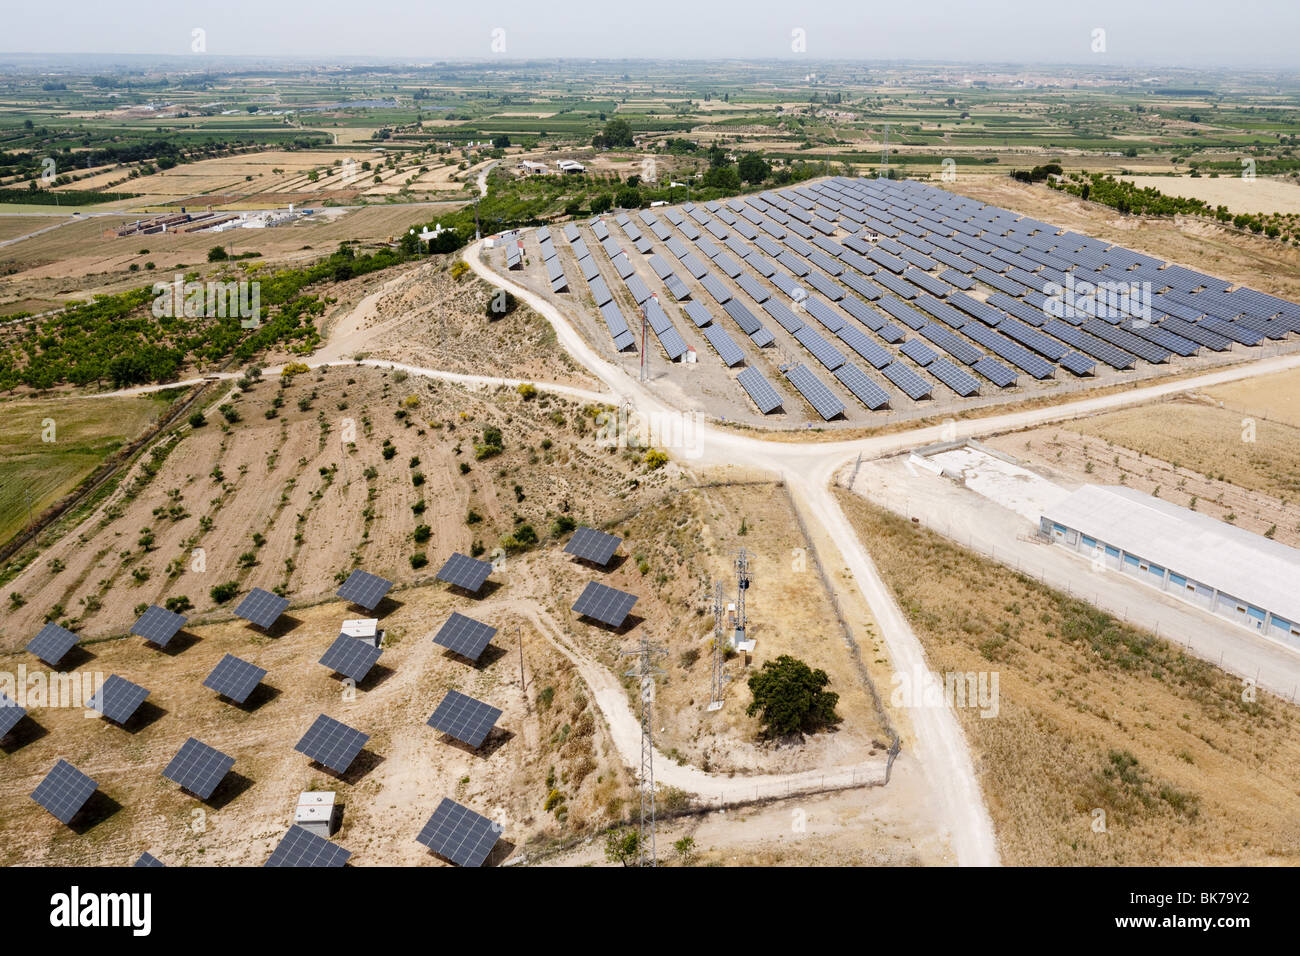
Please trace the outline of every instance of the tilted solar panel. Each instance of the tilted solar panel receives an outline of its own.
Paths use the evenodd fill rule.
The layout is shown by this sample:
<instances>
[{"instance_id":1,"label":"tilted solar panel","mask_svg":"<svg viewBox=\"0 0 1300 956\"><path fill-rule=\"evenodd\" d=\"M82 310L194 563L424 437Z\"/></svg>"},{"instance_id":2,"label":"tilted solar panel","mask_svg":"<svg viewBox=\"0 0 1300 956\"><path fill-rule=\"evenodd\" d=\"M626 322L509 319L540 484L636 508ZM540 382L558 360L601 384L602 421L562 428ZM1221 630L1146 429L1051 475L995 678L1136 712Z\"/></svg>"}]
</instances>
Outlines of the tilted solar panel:
<instances>
[{"instance_id":1,"label":"tilted solar panel","mask_svg":"<svg viewBox=\"0 0 1300 956\"><path fill-rule=\"evenodd\" d=\"M835 377L871 411L887 406L889 402L888 393L873 381L863 372L851 363L846 363L834 372Z\"/></svg>"},{"instance_id":2,"label":"tilted solar panel","mask_svg":"<svg viewBox=\"0 0 1300 956\"><path fill-rule=\"evenodd\" d=\"M263 866L270 867L341 867L346 865L352 853L328 840L295 824L291 827Z\"/></svg>"},{"instance_id":3,"label":"tilted solar panel","mask_svg":"<svg viewBox=\"0 0 1300 956\"><path fill-rule=\"evenodd\" d=\"M588 617L615 628L622 626L631 608L639 598L635 595L612 588L595 581L590 581L571 609L582 616Z\"/></svg>"},{"instance_id":4,"label":"tilted solar panel","mask_svg":"<svg viewBox=\"0 0 1300 956\"><path fill-rule=\"evenodd\" d=\"M338 773L345 773L369 740L369 736L321 713L316 719L301 740L296 744L294 749L320 764Z\"/></svg>"},{"instance_id":5,"label":"tilted solar panel","mask_svg":"<svg viewBox=\"0 0 1300 956\"><path fill-rule=\"evenodd\" d=\"M130 630L133 635L140 636L159 647L165 647L186 623L187 617L152 604L135 623Z\"/></svg>"},{"instance_id":6,"label":"tilted solar panel","mask_svg":"<svg viewBox=\"0 0 1300 956\"><path fill-rule=\"evenodd\" d=\"M478 592L492 572L494 566L489 562L475 559L459 553L453 553L437 574L436 579L473 593Z\"/></svg>"},{"instance_id":7,"label":"tilted solar panel","mask_svg":"<svg viewBox=\"0 0 1300 956\"><path fill-rule=\"evenodd\" d=\"M825 384L812 373L805 365L799 364L783 370L786 378L804 397L824 420L828 421L845 411L844 405Z\"/></svg>"},{"instance_id":8,"label":"tilted solar panel","mask_svg":"<svg viewBox=\"0 0 1300 956\"><path fill-rule=\"evenodd\" d=\"M393 582L360 569L355 569L337 591L337 596L351 603L369 610L374 610L393 586Z\"/></svg>"},{"instance_id":9,"label":"tilted solar panel","mask_svg":"<svg viewBox=\"0 0 1300 956\"><path fill-rule=\"evenodd\" d=\"M738 382L754 402L760 413L767 414L782 406L782 401L779 395L763 375L756 368L749 366L742 370L737 377Z\"/></svg>"},{"instance_id":10,"label":"tilted solar panel","mask_svg":"<svg viewBox=\"0 0 1300 956\"><path fill-rule=\"evenodd\" d=\"M235 764L235 759L191 736L162 771L163 777L176 783L187 791L203 800L208 800Z\"/></svg>"},{"instance_id":11,"label":"tilted solar panel","mask_svg":"<svg viewBox=\"0 0 1300 956\"><path fill-rule=\"evenodd\" d=\"M288 599L260 588L254 588L243 600L234 612L236 616L264 629L271 627L287 608L289 604Z\"/></svg>"},{"instance_id":12,"label":"tilted solar panel","mask_svg":"<svg viewBox=\"0 0 1300 956\"><path fill-rule=\"evenodd\" d=\"M239 704L244 704L266 674L266 670L227 653L203 682L204 686Z\"/></svg>"},{"instance_id":13,"label":"tilted solar panel","mask_svg":"<svg viewBox=\"0 0 1300 956\"><path fill-rule=\"evenodd\" d=\"M32 799L65 825L69 824L97 789L97 782L64 760L60 758L55 765L31 795Z\"/></svg>"},{"instance_id":14,"label":"tilted solar panel","mask_svg":"<svg viewBox=\"0 0 1300 956\"><path fill-rule=\"evenodd\" d=\"M451 689L439 704L427 722L428 725L476 749L484 742L502 713L500 709Z\"/></svg>"},{"instance_id":15,"label":"tilted solar panel","mask_svg":"<svg viewBox=\"0 0 1300 956\"><path fill-rule=\"evenodd\" d=\"M319 660L320 664L327 667L333 672L349 678L357 683L363 682L381 655L382 649L348 634L340 634Z\"/></svg>"},{"instance_id":16,"label":"tilted solar panel","mask_svg":"<svg viewBox=\"0 0 1300 956\"><path fill-rule=\"evenodd\" d=\"M479 867L485 862L500 837L501 829L498 823L444 797L417 837L417 841L439 855L459 866Z\"/></svg>"},{"instance_id":17,"label":"tilted solar panel","mask_svg":"<svg viewBox=\"0 0 1300 956\"><path fill-rule=\"evenodd\" d=\"M571 554L583 560L589 561L601 566L607 565L621 544L622 538L584 525L579 527L572 536L564 549L565 553Z\"/></svg>"},{"instance_id":18,"label":"tilted solar panel","mask_svg":"<svg viewBox=\"0 0 1300 956\"><path fill-rule=\"evenodd\" d=\"M433 642L469 660L477 661L496 633L496 628L463 615L453 612L434 637Z\"/></svg>"}]
</instances>

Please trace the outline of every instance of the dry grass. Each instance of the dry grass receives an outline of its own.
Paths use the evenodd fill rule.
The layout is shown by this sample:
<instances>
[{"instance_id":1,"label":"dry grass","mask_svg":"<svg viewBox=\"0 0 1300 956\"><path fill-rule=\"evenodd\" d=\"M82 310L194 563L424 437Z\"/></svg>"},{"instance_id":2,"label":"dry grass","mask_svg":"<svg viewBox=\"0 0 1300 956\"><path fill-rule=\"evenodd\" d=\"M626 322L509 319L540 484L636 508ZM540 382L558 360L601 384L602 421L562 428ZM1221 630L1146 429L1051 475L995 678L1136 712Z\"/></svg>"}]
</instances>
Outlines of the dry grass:
<instances>
[{"instance_id":1,"label":"dry grass","mask_svg":"<svg viewBox=\"0 0 1300 956\"><path fill-rule=\"evenodd\" d=\"M1061 426L1082 434L1094 436L1182 468L1187 468L1246 489L1261 491L1286 500L1300 494L1300 428L1273 421L1257 420L1248 423L1241 413L1200 402L1181 400L1128 409L1074 422Z\"/></svg>"},{"instance_id":2,"label":"dry grass","mask_svg":"<svg viewBox=\"0 0 1300 956\"><path fill-rule=\"evenodd\" d=\"M1218 386L1208 391L1209 395L1231 409L1242 411L1246 414L1265 418L1295 427L1300 429L1300 371L1292 370Z\"/></svg>"},{"instance_id":3,"label":"dry grass","mask_svg":"<svg viewBox=\"0 0 1300 956\"><path fill-rule=\"evenodd\" d=\"M1257 702L1244 702L1242 683L1166 642L948 542L844 491L840 501L926 648L930 666L939 671L991 671L999 673L999 713L987 719L970 707L959 710L1006 863L1025 865L1295 864L1300 861L1300 707L1261 694ZM1105 833L1092 829L1097 809L1105 811Z\"/></svg>"}]
</instances>

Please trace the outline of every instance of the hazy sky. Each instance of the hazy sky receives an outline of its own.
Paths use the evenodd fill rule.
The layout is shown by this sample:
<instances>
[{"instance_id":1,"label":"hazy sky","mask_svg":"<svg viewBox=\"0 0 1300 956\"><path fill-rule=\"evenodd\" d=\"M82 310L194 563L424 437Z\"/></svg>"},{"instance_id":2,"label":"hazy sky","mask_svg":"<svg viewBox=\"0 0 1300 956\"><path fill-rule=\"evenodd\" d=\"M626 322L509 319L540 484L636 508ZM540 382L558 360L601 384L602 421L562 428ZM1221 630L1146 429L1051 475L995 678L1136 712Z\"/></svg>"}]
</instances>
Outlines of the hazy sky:
<instances>
[{"instance_id":1,"label":"hazy sky","mask_svg":"<svg viewBox=\"0 0 1300 956\"><path fill-rule=\"evenodd\" d=\"M234 0L167 3L157 0L71 0L62 4L8 3L0 50L9 53L100 53L189 54L193 29L204 29L208 54L305 57L380 56L405 60L559 57L934 59L981 62L1134 64L1300 68L1300 0L1005 0L784 0L554 0L474 2L431 0ZM1105 30L1105 53L1092 51L1096 28ZM792 49L794 30L804 30L805 52Z\"/></svg>"}]
</instances>

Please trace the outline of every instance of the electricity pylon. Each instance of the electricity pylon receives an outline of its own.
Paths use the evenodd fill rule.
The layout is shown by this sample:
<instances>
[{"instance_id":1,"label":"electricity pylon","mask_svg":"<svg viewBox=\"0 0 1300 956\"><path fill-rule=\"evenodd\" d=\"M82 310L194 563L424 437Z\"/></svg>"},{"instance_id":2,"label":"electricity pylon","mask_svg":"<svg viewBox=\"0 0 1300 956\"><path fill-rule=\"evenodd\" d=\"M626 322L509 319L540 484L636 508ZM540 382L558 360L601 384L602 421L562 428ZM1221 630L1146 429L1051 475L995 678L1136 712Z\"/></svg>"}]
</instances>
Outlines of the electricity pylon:
<instances>
[{"instance_id":1,"label":"electricity pylon","mask_svg":"<svg viewBox=\"0 0 1300 956\"><path fill-rule=\"evenodd\" d=\"M638 658L637 665L628 671L625 675L638 677L641 701L641 767L639 785L641 806L640 821L639 866L656 866L655 825L655 789L653 767L653 749L652 709L656 676L665 673L653 664L652 657L666 654L666 649L649 641L648 637L642 636L638 649L623 652L624 656L634 656Z\"/></svg>"},{"instance_id":2,"label":"electricity pylon","mask_svg":"<svg viewBox=\"0 0 1300 956\"><path fill-rule=\"evenodd\" d=\"M710 699L707 710L714 711L721 709L723 705L723 682L729 678L723 673L723 652L725 611L724 584L719 579L715 584L714 603L713 607L715 623L713 645L712 669Z\"/></svg>"}]
</instances>

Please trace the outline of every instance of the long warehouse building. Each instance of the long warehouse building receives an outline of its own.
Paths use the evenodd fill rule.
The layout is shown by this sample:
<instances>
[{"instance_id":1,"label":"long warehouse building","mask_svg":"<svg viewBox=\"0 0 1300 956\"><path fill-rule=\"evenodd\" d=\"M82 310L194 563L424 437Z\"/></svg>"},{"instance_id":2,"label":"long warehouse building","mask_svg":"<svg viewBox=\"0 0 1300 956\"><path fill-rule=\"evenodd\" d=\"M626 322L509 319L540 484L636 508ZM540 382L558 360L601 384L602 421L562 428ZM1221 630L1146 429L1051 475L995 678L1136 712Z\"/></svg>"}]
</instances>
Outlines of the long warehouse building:
<instances>
[{"instance_id":1,"label":"long warehouse building","mask_svg":"<svg viewBox=\"0 0 1300 956\"><path fill-rule=\"evenodd\" d=\"M1086 485L1041 513L1039 534L1166 592L1300 649L1300 551L1272 540L1130 488L1118 486Z\"/></svg>"}]
</instances>

